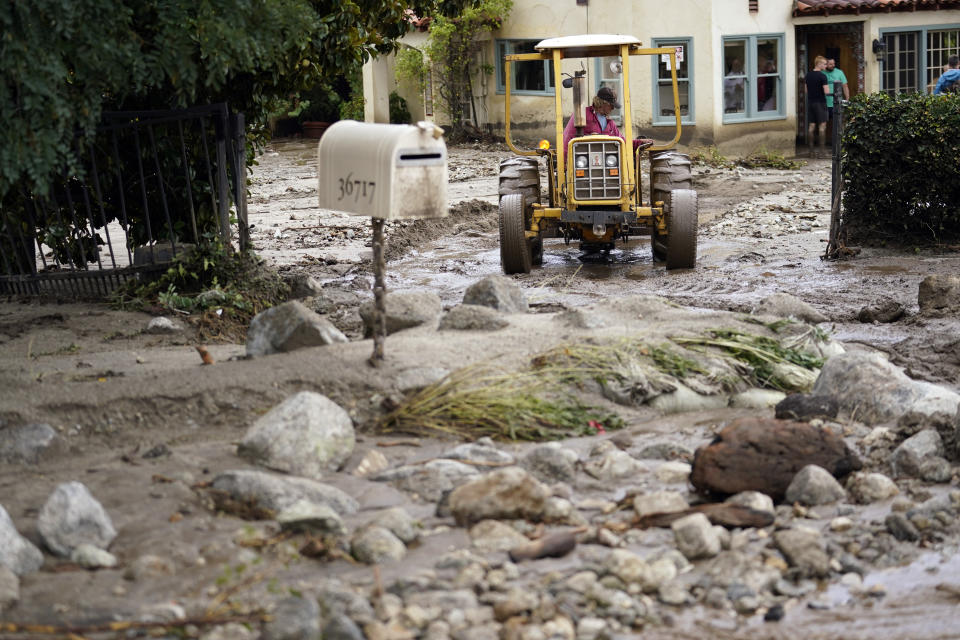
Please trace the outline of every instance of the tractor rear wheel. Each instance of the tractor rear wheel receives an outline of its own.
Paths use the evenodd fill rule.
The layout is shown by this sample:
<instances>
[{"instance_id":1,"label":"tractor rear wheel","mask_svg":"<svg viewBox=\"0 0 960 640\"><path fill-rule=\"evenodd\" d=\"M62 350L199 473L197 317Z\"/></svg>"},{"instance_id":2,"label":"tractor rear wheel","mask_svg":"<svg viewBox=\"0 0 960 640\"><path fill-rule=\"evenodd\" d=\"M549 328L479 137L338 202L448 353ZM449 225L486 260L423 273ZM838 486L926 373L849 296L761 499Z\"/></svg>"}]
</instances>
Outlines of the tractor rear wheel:
<instances>
[{"instance_id":1,"label":"tractor rear wheel","mask_svg":"<svg viewBox=\"0 0 960 640\"><path fill-rule=\"evenodd\" d=\"M669 151L664 151L651 154L651 207L657 200L668 204L670 192L676 189L692 189L692 181L691 161L688 155Z\"/></svg>"},{"instance_id":2,"label":"tractor rear wheel","mask_svg":"<svg viewBox=\"0 0 960 640\"><path fill-rule=\"evenodd\" d=\"M529 157L511 157L501 161L499 173L499 195L501 199L507 194L521 194L523 198L523 204L525 215L529 216L533 211L529 208L533 203L541 203L539 163L537 158Z\"/></svg>"},{"instance_id":3,"label":"tractor rear wheel","mask_svg":"<svg viewBox=\"0 0 960 640\"><path fill-rule=\"evenodd\" d=\"M521 193L504 194L500 199L499 213L500 252L502 268L505 274L530 273L532 262L530 247L525 235L524 212L524 198Z\"/></svg>"},{"instance_id":4,"label":"tractor rear wheel","mask_svg":"<svg viewBox=\"0 0 960 640\"><path fill-rule=\"evenodd\" d=\"M698 222L698 199L697 192L689 189L677 189L670 192L667 219L668 236L666 238L666 269L693 268L696 262Z\"/></svg>"},{"instance_id":5,"label":"tractor rear wheel","mask_svg":"<svg viewBox=\"0 0 960 640\"><path fill-rule=\"evenodd\" d=\"M651 153L650 160L651 170L651 179L650 206L654 206L655 201L663 201L665 214L670 207L670 192L676 189L690 190L692 186L691 162L688 155L668 150ZM655 225L651 231L651 247L653 259L658 262L666 260L669 240L667 236L658 234Z\"/></svg>"}]
</instances>

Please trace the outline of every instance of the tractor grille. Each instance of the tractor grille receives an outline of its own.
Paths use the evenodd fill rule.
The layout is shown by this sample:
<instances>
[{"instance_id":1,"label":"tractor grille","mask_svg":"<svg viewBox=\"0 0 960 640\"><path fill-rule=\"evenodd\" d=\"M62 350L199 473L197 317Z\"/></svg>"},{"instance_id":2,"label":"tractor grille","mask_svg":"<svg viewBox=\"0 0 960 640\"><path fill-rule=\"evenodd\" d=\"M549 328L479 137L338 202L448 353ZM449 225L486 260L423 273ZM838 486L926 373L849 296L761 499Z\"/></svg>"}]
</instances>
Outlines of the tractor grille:
<instances>
[{"instance_id":1,"label":"tractor grille","mask_svg":"<svg viewBox=\"0 0 960 640\"><path fill-rule=\"evenodd\" d=\"M619 199L621 195L622 168L620 164L620 141L579 142L573 145L574 198L581 201L593 200ZM607 156L615 156L616 164L611 166L607 164Z\"/></svg>"}]
</instances>

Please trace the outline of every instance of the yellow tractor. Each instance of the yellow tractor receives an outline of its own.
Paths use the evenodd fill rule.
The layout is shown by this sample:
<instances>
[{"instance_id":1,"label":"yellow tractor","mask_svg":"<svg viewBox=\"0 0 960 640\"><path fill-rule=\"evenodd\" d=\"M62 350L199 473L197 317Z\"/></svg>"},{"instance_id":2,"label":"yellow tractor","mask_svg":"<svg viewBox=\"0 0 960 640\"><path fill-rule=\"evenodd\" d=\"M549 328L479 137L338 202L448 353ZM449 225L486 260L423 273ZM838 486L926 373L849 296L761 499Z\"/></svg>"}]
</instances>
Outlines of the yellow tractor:
<instances>
[{"instance_id":1,"label":"yellow tractor","mask_svg":"<svg viewBox=\"0 0 960 640\"><path fill-rule=\"evenodd\" d=\"M631 235L650 235L654 261L664 261L667 269L695 267L697 243L697 193L691 189L690 157L670 151L681 136L681 113L677 80L677 51L673 48L643 48L641 42L632 36L593 34L552 38L537 43L536 52L505 56L506 90L505 103L506 143L518 155L500 162L499 215L501 262L505 274L528 273L533 265L543 264L543 238L562 236L566 241L579 240L581 249L588 252L612 250L617 239L627 240ZM510 132L511 62L553 61L556 143L553 147L544 139L535 150L519 150L513 143ZM676 125L673 140L661 145L643 141L634 152L630 99L629 55L668 56ZM562 79L564 59L614 59L610 66L622 76L623 139L614 136L584 133L583 83L587 72L582 67ZM572 90L575 135L564 145L564 129L570 114L562 111L560 86ZM642 197L641 164L644 154L649 154L650 176L647 201ZM539 158L545 158L548 181L548 203L541 202Z\"/></svg>"}]
</instances>

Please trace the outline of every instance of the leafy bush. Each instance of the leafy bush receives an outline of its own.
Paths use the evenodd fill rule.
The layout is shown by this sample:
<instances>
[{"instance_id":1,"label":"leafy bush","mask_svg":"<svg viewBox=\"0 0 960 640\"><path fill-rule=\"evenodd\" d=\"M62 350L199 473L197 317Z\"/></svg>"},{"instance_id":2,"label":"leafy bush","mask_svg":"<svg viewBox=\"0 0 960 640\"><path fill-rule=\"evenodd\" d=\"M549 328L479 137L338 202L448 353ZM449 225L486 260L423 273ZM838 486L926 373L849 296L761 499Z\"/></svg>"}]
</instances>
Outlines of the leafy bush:
<instances>
[{"instance_id":1,"label":"leafy bush","mask_svg":"<svg viewBox=\"0 0 960 640\"><path fill-rule=\"evenodd\" d=\"M851 240L866 243L888 243L900 245L923 245L955 243L960 239L960 95L937 96L918 94L903 94L893 97L885 94L855 95L845 112L846 123L842 138L843 158L843 229Z\"/></svg>"},{"instance_id":2,"label":"leafy bush","mask_svg":"<svg viewBox=\"0 0 960 640\"><path fill-rule=\"evenodd\" d=\"M407 124L411 122L412 117L406 100L395 91L390 93L389 100L390 122L396 124Z\"/></svg>"}]
</instances>

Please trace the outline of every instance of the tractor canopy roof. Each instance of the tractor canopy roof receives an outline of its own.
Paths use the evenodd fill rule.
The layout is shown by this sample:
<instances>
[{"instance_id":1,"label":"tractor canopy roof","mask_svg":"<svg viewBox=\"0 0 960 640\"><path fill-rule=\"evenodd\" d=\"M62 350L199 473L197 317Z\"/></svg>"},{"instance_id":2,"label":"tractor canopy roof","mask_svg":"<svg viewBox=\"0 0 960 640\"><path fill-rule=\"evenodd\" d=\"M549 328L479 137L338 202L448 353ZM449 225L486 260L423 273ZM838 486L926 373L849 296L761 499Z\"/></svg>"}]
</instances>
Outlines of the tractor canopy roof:
<instances>
[{"instance_id":1,"label":"tractor canopy roof","mask_svg":"<svg viewBox=\"0 0 960 640\"><path fill-rule=\"evenodd\" d=\"M583 35L557 37L540 41L535 47L539 51L563 50L563 57L592 57L610 55L612 50L615 56L620 45L629 45L631 49L639 49L642 45L641 41L634 36L615 34L585 34Z\"/></svg>"}]
</instances>

